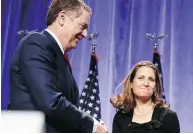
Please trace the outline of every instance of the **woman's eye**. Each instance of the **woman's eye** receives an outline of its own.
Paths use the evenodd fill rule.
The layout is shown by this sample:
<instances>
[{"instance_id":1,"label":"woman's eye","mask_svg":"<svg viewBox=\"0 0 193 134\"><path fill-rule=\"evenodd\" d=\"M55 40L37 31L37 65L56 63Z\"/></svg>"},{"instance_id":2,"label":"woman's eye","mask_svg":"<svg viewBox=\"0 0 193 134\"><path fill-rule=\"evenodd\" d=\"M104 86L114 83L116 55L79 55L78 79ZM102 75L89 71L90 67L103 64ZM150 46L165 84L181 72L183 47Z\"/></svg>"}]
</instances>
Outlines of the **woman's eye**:
<instances>
[{"instance_id":1,"label":"woman's eye","mask_svg":"<svg viewBox=\"0 0 193 134\"><path fill-rule=\"evenodd\" d=\"M154 82L155 80L152 78L150 78L150 81Z\"/></svg>"}]
</instances>

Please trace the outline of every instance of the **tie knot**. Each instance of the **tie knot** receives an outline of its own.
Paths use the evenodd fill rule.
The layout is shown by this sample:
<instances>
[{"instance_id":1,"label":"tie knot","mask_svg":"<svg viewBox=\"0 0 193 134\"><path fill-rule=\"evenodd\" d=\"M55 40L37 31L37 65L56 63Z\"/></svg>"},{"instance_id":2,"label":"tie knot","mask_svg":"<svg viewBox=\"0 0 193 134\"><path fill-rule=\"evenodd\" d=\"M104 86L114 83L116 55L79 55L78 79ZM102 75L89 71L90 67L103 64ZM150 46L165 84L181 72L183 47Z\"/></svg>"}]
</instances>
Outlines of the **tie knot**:
<instances>
[{"instance_id":1,"label":"tie knot","mask_svg":"<svg viewBox=\"0 0 193 134\"><path fill-rule=\"evenodd\" d=\"M67 53L64 53L64 58L67 60L69 60Z\"/></svg>"}]
</instances>

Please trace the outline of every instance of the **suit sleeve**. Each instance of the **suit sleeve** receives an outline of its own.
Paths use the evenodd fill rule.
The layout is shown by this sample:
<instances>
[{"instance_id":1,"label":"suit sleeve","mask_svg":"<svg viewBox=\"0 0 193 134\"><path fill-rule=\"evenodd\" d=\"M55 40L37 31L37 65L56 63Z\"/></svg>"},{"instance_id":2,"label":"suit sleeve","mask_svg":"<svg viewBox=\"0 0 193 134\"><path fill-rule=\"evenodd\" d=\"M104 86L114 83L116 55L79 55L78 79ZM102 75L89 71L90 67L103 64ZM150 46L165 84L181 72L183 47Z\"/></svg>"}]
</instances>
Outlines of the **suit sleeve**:
<instances>
[{"instance_id":1,"label":"suit sleeve","mask_svg":"<svg viewBox=\"0 0 193 134\"><path fill-rule=\"evenodd\" d=\"M121 130L118 120L119 116L118 118L118 113L116 113L113 120L112 133L121 133L121 131L120 128Z\"/></svg>"},{"instance_id":2,"label":"suit sleeve","mask_svg":"<svg viewBox=\"0 0 193 134\"><path fill-rule=\"evenodd\" d=\"M166 132L169 133L180 133L180 126L179 121L177 115L174 111L168 110L168 112L165 116L163 120L163 126Z\"/></svg>"},{"instance_id":3,"label":"suit sleeve","mask_svg":"<svg viewBox=\"0 0 193 134\"><path fill-rule=\"evenodd\" d=\"M65 98L59 90L60 88L57 79L56 64L52 55L47 49L46 45L42 45L33 43L28 43L23 45L23 50L22 48L19 60L19 65L18 65L21 71L21 74L26 84L26 86L29 90L29 92L34 103L37 108L43 112L48 116L55 119L58 119L66 124L73 126L75 131L88 132L92 132L93 126L93 118L89 115L81 111L75 106ZM65 128L65 126L62 127Z\"/></svg>"}]
</instances>

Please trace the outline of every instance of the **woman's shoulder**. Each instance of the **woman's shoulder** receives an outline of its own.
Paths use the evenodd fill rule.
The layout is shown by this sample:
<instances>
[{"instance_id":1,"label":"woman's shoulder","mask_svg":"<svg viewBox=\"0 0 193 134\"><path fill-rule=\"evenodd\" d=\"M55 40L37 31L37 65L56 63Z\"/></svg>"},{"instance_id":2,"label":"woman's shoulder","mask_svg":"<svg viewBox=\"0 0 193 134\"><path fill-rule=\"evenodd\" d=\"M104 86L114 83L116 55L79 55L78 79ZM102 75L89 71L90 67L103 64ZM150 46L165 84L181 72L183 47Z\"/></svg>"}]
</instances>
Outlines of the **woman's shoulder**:
<instances>
[{"instance_id":1,"label":"woman's shoulder","mask_svg":"<svg viewBox=\"0 0 193 134\"><path fill-rule=\"evenodd\" d=\"M131 122L132 118L132 114L130 110L130 112L125 112L121 110L117 111L114 117L113 122L115 122L121 125L124 124L129 124L127 123Z\"/></svg>"},{"instance_id":2,"label":"woman's shoulder","mask_svg":"<svg viewBox=\"0 0 193 134\"><path fill-rule=\"evenodd\" d=\"M178 117L175 111L169 108L159 108L161 109L160 116L160 121L162 122L164 130L166 131L164 132L168 132L179 133L180 131L180 126L179 122Z\"/></svg>"},{"instance_id":3,"label":"woman's shoulder","mask_svg":"<svg viewBox=\"0 0 193 134\"><path fill-rule=\"evenodd\" d=\"M121 118L124 117L122 118L127 117L131 114L131 110L130 112L126 112L122 110L118 110L115 115L114 118Z\"/></svg>"},{"instance_id":4,"label":"woman's shoulder","mask_svg":"<svg viewBox=\"0 0 193 134\"><path fill-rule=\"evenodd\" d=\"M165 114L170 114L168 115L175 114L177 113L173 110L167 107L157 107L163 112L165 112Z\"/></svg>"},{"instance_id":5,"label":"woman's shoulder","mask_svg":"<svg viewBox=\"0 0 193 134\"><path fill-rule=\"evenodd\" d=\"M160 111L160 120L165 120L169 121L175 119L173 118L177 118L177 115L175 111L169 108L165 107L158 107Z\"/></svg>"},{"instance_id":6,"label":"woman's shoulder","mask_svg":"<svg viewBox=\"0 0 193 134\"><path fill-rule=\"evenodd\" d=\"M116 114L114 115L117 116L125 116L127 113L121 110L117 110Z\"/></svg>"},{"instance_id":7,"label":"woman's shoulder","mask_svg":"<svg viewBox=\"0 0 193 134\"><path fill-rule=\"evenodd\" d=\"M166 117L169 118L177 118L177 115L175 111L169 108L166 108Z\"/></svg>"}]
</instances>

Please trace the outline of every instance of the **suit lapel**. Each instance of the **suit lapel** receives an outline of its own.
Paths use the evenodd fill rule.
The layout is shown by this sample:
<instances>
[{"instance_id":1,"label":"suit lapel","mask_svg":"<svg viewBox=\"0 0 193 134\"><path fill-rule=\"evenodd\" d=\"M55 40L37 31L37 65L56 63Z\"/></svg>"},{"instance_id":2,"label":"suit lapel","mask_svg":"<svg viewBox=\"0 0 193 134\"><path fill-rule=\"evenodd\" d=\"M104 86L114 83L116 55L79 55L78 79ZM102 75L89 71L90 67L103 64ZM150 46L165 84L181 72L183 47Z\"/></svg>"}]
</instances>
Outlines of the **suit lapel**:
<instances>
[{"instance_id":1,"label":"suit lapel","mask_svg":"<svg viewBox=\"0 0 193 134\"><path fill-rule=\"evenodd\" d=\"M55 39L53 38L51 34L50 34L45 30L43 30L42 33L43 34L52 42L53 46L53 47L58 55L62 57L63 57L63 55L62 51L59 46Z\"/></svg>"},{"instance_id":2,"label":"suit lapel","mask_svg":"<svg viewBox=\"0 0 193 134\"><path fill-rule=\"evenodd\" d=\"M65 58L65 61L68 65L70 69L71 73L72 72L70 63L68 58L65 57L65 54L62 53L61 49L56 41L51 34L50 34L45 30L44 29L42 33L49 38L49 40L53 43L51 44L55 44L53 46L56 52L61 59L62 56L63 61Z\"/></svg>"},{"instance_id":3,"label":"suit lapel","mask_svg":"<svg viewBox=\"0 0 193 134\"><path fill-rule=\"evenodd\" d=\"M55 40L52 36L53 35L49 34L46 30L43 30L42 33L43 34L51 41L53 45L52 46L54 49L56 53L58 58L59 58L59 62L60 60L62 64L63 63L68 66L69 69L71 74L73 84L72 86L74 87L71 87L75 90L71 90L71 94L72 102L73 100L74 104L77 104L78 94L79 94L78 89L78 87L74 78L72 74L72 71L70 66L67 60L65 59L63 54L59 46Z\"/></svg>"}]
</instances>

